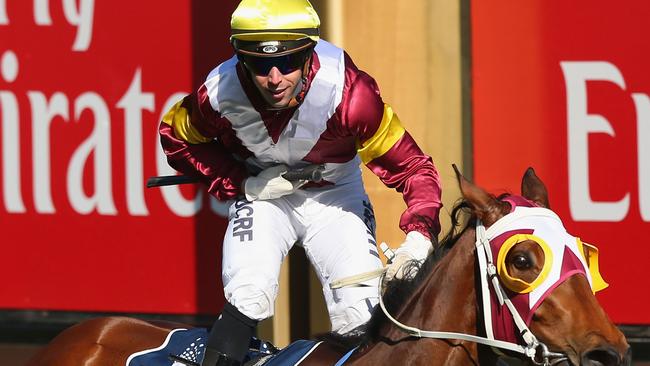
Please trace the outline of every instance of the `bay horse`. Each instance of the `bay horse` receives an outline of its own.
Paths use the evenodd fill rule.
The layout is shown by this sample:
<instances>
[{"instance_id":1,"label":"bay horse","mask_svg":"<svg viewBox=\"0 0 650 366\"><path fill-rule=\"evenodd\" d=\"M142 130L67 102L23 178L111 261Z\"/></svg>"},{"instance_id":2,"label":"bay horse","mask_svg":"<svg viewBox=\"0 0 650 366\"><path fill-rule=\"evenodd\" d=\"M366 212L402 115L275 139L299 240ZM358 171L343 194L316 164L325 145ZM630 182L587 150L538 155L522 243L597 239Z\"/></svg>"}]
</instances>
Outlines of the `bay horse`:
<instances>
[{"instance_id":1,"label":"bay horse","mask_svg":"<svg viewBox=\"0 0 650 366\"><path fill-rule=\"evenodd\" d=\"M534 224L538 218L557 218L550 221L562 223L550 210L546 188L530 167L522 179L522 196L495 197L469 181L454 167L464 200L452 210L452 228L424 264L412 263L419 268L416 275L387 282L381 304L365 326L346 335L329 334L300 364L308 366L335 365L348 352L347 365L496 365L501 354L496 348L505 348L505 353L532 364L602 366L631 365L631 351L626 339L601 308L594 295L600 279L588 269L589 253L584 254L583 261L565 253L561 268L579 269L546 286L540 278L552 277L553 269L549 264L559 255L550 251L548 243L536 235L544 228L519 229L503 241L500 248L507 248L491 258L490 248L482 258L479 249L492 229L516 222L517 212L535 212L542 215L529 220ZM125 365L128 356L136 352L157 347L164 341L172 329L187 326L165 323L155 323L124 317L109 317L84 321L64 331L31 360L27 366L104 366ZM506 322L500 325L482 310L488 307L506 315ZM510 341L494 337L508 327L515 329L515 336ZM485 259L494 271L483 274L481 264ZM545 292L534 307L532 297L539 291ZM463 228L460 223L463 212L470 214ZM515 209L525 202L532 210Z\"/></svg>"}]
</instances>

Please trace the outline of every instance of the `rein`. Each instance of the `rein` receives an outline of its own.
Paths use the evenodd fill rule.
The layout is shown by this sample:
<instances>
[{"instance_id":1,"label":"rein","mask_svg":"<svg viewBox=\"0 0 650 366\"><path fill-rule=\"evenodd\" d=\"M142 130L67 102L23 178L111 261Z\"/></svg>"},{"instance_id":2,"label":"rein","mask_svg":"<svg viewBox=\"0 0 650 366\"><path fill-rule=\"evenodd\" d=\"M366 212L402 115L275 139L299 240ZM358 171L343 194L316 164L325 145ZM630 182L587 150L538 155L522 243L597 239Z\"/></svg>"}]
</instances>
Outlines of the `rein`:
<instances>
[{"instance_id":1,"label":"rein","mask_svg":"<svg viewBox=\"0 0 650 366\"><path fill-rule=\"evenodd\" d=\"M354 285L369 279L379 276L379 306L390 321L408 335L419 338L462 340L486 345L495 348L508 350L522 354L529 358L535 365L553 366L567 360L567 356L563 353L551 352L547 346L536 338L527 326L519 313L501 286L492 254L487 234L487 230L481 221L477 219L475 248L479 263L481 282L481 289L484 309L490 309L490 302L489 298L490 290L488 283L489 280L501 305L505 304L512 316L525 345L493 339L491 323L486 320L485 327L489 337L482 337L468 334L452 332L428 331L402 324L389 313L384 304L381 292L385 275L385 268L334 281L330 287L336 288ZM522 216L516 212L512 212L501 219L488 229L493 232L504 222L509 222Z\"/></svg>"}]
</instances>

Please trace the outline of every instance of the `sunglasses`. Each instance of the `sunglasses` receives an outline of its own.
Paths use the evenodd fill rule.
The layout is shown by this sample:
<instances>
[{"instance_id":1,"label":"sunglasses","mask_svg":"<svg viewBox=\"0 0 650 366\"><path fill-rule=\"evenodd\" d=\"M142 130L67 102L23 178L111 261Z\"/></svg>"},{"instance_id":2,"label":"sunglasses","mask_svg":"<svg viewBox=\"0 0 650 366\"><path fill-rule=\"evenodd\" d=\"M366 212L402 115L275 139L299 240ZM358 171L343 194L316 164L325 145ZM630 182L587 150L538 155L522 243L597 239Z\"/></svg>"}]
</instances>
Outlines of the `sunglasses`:
<instances>
[{"instance_id":1,"label":"sunglasses","mask_svg":"<svg viewBox=\"0 0 650 366\"><path fill-rule=\"evenodd\" d=\"M238 56L240 60L250 71L257 75L262 76L268 75L273 67L276 67L281 73L285 75L302 68L307 60L313 49L309 48L309 49L280 56L270 57L261 57L246 55L239 53Z\"/></svg>"}]
</instances>

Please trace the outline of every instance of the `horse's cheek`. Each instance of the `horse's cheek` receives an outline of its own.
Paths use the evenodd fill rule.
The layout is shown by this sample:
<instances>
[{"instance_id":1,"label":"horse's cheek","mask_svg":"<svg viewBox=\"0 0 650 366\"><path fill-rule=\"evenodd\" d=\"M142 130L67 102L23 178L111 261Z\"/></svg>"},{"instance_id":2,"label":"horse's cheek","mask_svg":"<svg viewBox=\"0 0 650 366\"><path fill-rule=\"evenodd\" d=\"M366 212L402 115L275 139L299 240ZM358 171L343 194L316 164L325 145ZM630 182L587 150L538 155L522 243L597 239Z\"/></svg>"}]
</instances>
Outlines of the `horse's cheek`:
<instances>
[{"instance_id":1,"label":"horse's cheek","mask_svg":"<svg viewBox=\"0 0 650 366\"><path fill-rule=\"evenodd\" d=\"M569 323L570 325L571 315L567 310L562 308L561 303L552 295L547 297L537 309L534 314L530 326L531 331L542 341L548 345L560 346L557 341L560 340L554 335L558 334L562 334Z\"/></svg>"}]
</instances>

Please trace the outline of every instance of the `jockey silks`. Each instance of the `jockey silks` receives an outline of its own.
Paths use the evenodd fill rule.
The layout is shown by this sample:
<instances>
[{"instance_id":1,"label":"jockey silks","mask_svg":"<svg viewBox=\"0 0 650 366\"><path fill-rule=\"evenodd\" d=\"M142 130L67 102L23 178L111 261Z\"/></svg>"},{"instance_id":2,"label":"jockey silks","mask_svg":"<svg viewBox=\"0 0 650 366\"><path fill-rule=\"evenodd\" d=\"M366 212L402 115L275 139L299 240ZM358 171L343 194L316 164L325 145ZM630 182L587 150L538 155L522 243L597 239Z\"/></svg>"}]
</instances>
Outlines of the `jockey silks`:
<instances>
[{"instance_id":1,"label":"jockey silks","mask_svg":"<svg viewBox=\"0 0 650 366\"><path fill-rule=\"evenodd\" d=\"M358 69L344 51L320 39L314 50L308 72L302 75L304 97L299 105L281 109L270 109L260 94L256 80L234 56L213 70L199 90L180 101L164 116L160 128L161 140L170 165L185 174L198 177L208 186L208 191L222 201L241 197L243 180L268 167L283 164L293 170L313 164L324 164L321 183L310 182L294 193L275 199L245 203L241 200L231 208L228 228L224 237L222 275L226 300L252 319L261 320L273 315L281 263L296 241L302 245L320 280L334 331L344 332L366 321L378 300L377 281L369 281L369 287L329 290L330 281L380 268L381 264L375 243L373 214L363 184L359 165L363 163L388 186L401 192L407 207L400 220L400 228L406 232L418 231L427 236L439 232L438 212L441 205L439 177L430 157L424 154L404 128L391 107L382 101L377 84L369 75Z\"/></svg>"},{"instance_id":2,"label":"jockey silks","mask_svg":"<svg viewBox=\"0 0 650 366\"><path fill-rule=\"evenodd\" d=\"M235 199L241 192L241 183L246 177L272 165L285 164L292 170L312 164L324 164L323 180L319 185L339 185L361 180L359 165L361 161L388 186L400 190L408 207L400 219L400 227L406 232L415 230L429 236L428 229L421 219L427 218L434 234L439 231L438 211L441 206L439 176L429 157L423 153L405 129L391 107L382 101L378 87L370 76L357 68L344 51L321 39L313 51L311 68L305 79L305 95L300 106L281 110L269 110L249 76L235 55L212 71L202 87L176 104L164 117L160 129L164 149L171 165L188 175L200 175L209 188L209 192L222 200ZM307 189L316 185L308 184Z\"/></svg>"}]
</instances>

